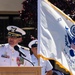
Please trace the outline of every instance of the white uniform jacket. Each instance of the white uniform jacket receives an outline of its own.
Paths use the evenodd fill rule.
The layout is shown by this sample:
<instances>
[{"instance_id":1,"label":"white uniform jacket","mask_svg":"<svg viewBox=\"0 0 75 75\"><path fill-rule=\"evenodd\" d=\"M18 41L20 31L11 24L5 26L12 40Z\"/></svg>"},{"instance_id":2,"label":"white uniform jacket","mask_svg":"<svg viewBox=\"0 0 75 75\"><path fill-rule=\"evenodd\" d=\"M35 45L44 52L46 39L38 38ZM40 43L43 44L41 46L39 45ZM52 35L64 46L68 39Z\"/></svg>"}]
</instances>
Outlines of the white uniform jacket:
<instances>
[{"instance_id":1,"label":"white uniform jacket","mask_svg":"<svg viewBox=\"0 0 75 75\"><path fill-rule=\"evenodd\" d=\"M46 75L46 73L45 72L53 69L53 67L49 61L43 60L41 57L40 60L40 66L42 67L41 71L42 69L41 74L42 75ZM33 64L35 65L33 66L38 66L38 61L36 57L35 57L33 53L31 56Z\"/></svg>"},{"instance_id":2,"label":"white uniform jacket","mask_svg":"<svg viewBox=\"0 0 75 75\"><path fill-rule=\"evenodd\" d=\"M24 53L26 57L23 56L22 54L19 53L18 51L16 51L13 47L10 46L8 43L1 46L0 48L0 66L7 66L8 67L8 66L32 66L32 64L29 61L31 61L30 51L26 50L19 45L18 46L20 51ZM28 62L27 60L29 60ZM24 59L24 58L26 58ZM22 56L22 57L21 56ZM27 59L27 60L26 60Z\"/></svg>"}]
</instances>

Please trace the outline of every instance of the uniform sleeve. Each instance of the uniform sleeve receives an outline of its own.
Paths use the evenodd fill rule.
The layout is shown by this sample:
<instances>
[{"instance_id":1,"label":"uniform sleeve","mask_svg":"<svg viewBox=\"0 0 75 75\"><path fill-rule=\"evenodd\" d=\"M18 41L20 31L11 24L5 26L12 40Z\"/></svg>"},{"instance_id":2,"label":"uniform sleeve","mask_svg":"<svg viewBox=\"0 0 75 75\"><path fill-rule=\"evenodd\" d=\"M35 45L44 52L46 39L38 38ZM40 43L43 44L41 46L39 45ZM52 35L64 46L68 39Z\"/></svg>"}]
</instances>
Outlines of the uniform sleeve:
<instances>
[{"instance_id":1,"label":"uniform sleeve","mask_svg":"<svg viewBox=\"0 0 75 75\"><path fill-rule=\"evenodd\" d=\"M52 64L47 60L46 63L46 71L52 70L53 68Z\"/></svg>"}]
</instances>

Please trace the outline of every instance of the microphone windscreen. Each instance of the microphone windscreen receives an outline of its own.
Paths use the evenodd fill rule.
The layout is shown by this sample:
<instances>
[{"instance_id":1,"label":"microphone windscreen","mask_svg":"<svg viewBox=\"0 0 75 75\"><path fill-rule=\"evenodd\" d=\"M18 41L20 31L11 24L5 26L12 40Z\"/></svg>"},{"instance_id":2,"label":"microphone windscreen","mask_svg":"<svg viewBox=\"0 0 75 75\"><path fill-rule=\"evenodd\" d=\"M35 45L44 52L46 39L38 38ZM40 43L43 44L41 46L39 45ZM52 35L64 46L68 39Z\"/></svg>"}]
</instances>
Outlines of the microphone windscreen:
<instances>
[{"instance_id":1,"label":"microphone windscreen","mask_svg":"<svg viewBox=\"0 0 75 75\"><path fill-rule=\"evenodd\" d=\"M19 49L19 47L17 45L15 46L14 47L14 48L17 52Z\"/></svg>"},{"instance_id":2,"label":"microphone windscreen","mask_svg":"<svg viewBox=\"0 0 75 75\"><path fill-rule=\"evenodd\" d=\"M20 51L18 46L16 46L18 45L14 46L14 49L20 53L18 54L25 56L26 58L26 55L22 52Z\"/></svg>"}]
</instances>

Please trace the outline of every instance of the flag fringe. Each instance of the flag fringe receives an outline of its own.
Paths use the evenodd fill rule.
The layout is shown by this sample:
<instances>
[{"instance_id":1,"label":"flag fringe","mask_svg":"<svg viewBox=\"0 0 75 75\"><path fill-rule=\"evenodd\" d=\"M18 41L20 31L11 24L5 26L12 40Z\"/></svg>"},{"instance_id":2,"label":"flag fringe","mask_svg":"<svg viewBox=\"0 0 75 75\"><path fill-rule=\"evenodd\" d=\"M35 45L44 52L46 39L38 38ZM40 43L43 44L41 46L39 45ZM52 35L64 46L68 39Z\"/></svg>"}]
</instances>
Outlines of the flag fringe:
<instances>
[{"instance_id":1,"label":"flag fringe","mask_svg":"<svg viewBox=\"0 0 75 75\"><path fill-rule=\"evenodd\" d=\"M57 7L47 0L45 0L48 4L52 6L53 8L59 12L61 12L59 13L66 17L66 19L71 21L71 22L75 24L75 21L73 20L71 19L73 18L71 18L62 11Z\"/></svg>"},{"instance_id":2,"label":"flag fringe","mask_svg":"<svg viewBox=\"0 0 75 75\"><path fill-rule=\"evenodd\" d=\"M65 71L70 73L70 75L73 75L72 72L71 72L68 70L60 63L55 59L51 58L48 58L40 54L36 55L39 57L37 58L41 58L45 60L54 60L56 65L57 65L61 68L65 70Z\"/></svg>"}]
</instances>

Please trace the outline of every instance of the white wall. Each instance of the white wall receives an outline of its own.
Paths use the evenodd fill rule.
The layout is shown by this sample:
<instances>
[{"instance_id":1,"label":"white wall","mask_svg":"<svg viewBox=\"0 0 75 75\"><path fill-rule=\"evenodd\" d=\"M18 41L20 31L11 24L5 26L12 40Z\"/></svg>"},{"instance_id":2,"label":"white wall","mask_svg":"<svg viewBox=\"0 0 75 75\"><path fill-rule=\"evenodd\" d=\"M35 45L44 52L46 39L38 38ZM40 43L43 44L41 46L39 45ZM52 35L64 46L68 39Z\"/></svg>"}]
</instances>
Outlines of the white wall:
<instances>
[{"instance_id":1,"label":"white wall","mask_svg":"<svg viewBox=\"0 0 75 75\"><path fill-rule=\"evenodd\" d=\"M0 0L0 11L18 11L22 9L22 2L25 0Z\"/></svg>"}]
</instances>

